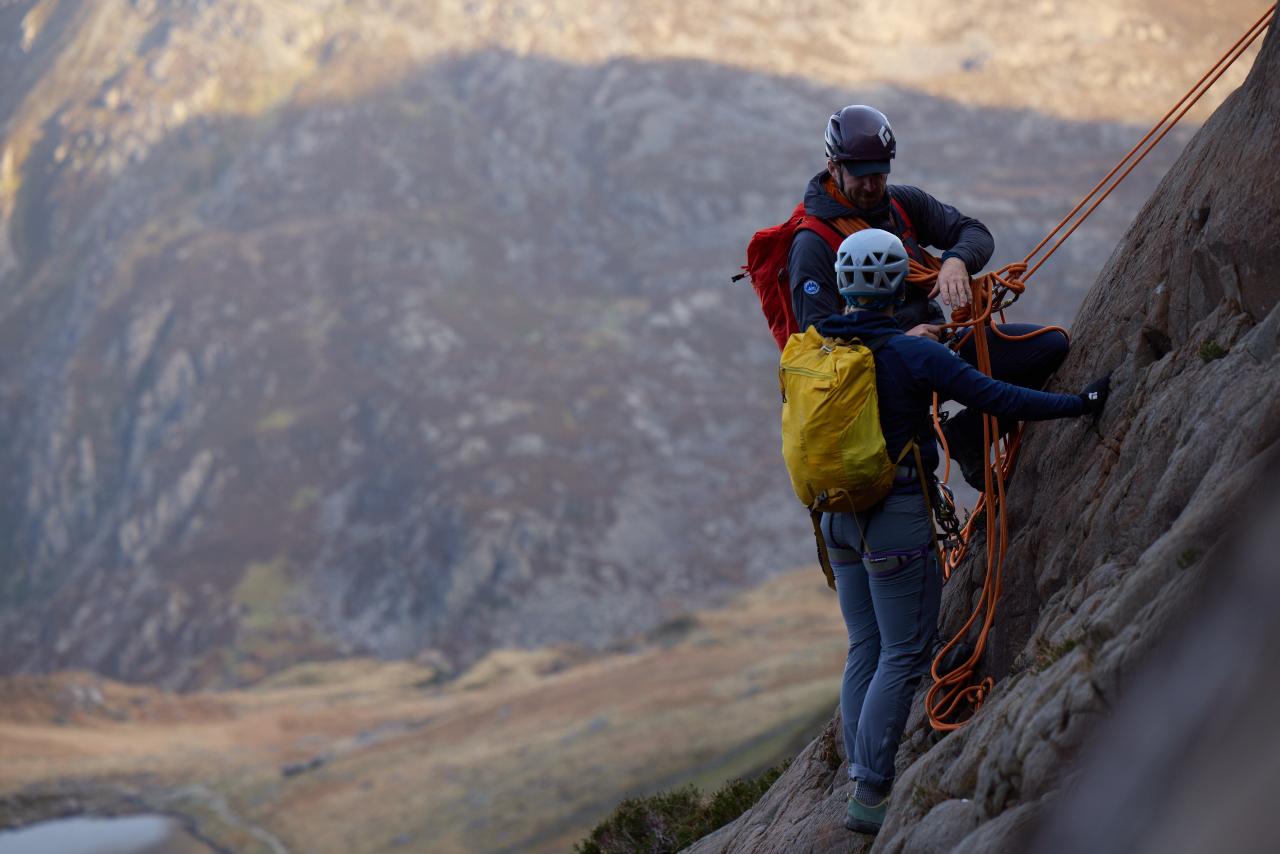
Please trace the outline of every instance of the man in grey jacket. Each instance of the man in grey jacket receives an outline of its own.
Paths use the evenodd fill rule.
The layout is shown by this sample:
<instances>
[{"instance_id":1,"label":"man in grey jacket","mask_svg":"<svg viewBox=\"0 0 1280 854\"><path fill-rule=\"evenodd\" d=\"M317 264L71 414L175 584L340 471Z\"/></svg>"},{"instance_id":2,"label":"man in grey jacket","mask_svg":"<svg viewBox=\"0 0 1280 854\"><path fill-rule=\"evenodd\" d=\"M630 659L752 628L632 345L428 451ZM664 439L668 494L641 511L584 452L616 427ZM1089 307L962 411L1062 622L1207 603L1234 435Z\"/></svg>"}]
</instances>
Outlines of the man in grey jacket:
<instances>
[{"instance_id":1,"label":"man in grey jacket","mask_svg":"<svg viewBox=\"0 0 1280 854\"><path fill-rule=\"evenodd\" d=\"M906 301L895 314L895 323L907 333L939 340L938 325L947 321L937 298L953 308L971 302L970 277L982 270L994 252L994 239L984 224L916 187L887 184L891 161L896 155L896 139L885 115L866 105L849 105L830 117L824 136L827 168L810 180L804 198L805 214L822 219L844 237L848 235L847 221L857 218L899 237L911 258L921 262L927 245L942 250L942 263L936 283L930 292L907 284ZM834 273L835 249L817 232L801 229L791 245L788 267L794 312L801 331L844 308ZM987 333L995 379L1030 388L1040 389L1067 356L1070 344L1064 334L1052 332L1012 342ZM965 410L948 421L947 442L966 480L977 489L983 488L981 414ZM1040 328L1031 324L1004 324L999 328L1008 335L1022 335ZM967 362L976 365L976 350L972 339L958 352ZM1013 428L1013 422L1001 422L1005 433Z\"/></svg>"}]
</instances>

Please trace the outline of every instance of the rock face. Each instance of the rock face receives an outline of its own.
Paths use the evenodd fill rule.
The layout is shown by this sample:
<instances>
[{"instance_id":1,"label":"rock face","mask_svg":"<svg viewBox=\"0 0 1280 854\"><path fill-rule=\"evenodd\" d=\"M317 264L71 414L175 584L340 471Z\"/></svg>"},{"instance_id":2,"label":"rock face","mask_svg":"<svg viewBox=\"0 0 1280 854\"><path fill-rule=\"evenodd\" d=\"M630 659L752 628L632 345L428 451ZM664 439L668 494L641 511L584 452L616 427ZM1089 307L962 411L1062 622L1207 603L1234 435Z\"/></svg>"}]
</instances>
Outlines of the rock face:
<instances>
[{"instance_id":1,"label":"rock face","mask_svg":"<svg viewBox=\"0 0 1280 854\"><path fill-rule=\"evenodd\" d=\"M184 686L248 681L302 658L356 653L422 657L459 668L497 646L604 645L812 557L776 456L774 353L749 291L727 287L750 232L783 218L817 168L816 130L848 91L705 60L724 51L691 22L673 44L663 17L580 17L575 4L185 1L26 2L0 3L0 436L0 672L85 667L119 677ZM899 173L988 221L1012 258L1063 211L1049 186L1076 188L1134 138L1129 126L1066 121L1025 109L990 111L881 85L861 85L857 94L896 114L899 138L914 140ZM1072 304L1141 194L1133 188L1104 223L1077 237L1046 315ZM722 139L753 140L727 157Z\"/></svg>"},{"instance_id":2,"label":"rock face","mask_svg":"<svg viewBox=\"0 0 1280 854\"><path fill-rule=\"evenodd\" d=\"M887 823L874 843L839 826L847 784L836 724L807 749L756 808L689 851L884 851L888 852L1193 851L1240 841L1243 851L1276 834L1264 779L1274 779L1275 755L1266 737L1250 749L1240 732L1266 732L1277 691L1264 677L1275 646L1274 621L1258 603L1275 602L1275 532L1274 491L1267 486L1280 464L1280 202L1280 41L1273 27L1248 78L1198 133L1127 232L1085 301L1075 325L1073 353L1056 383L1069 390L1111 370L1115 392L1100 422L1057 422L1031 428L1012 490L1012 537L995 632L984 664L998 680L992 697L967 726L936 741L923 721L921 692L905 737ZM955 631L967 614L984 567L973 557L944 588L943 628ZM1072 791L1082 748L1105 724L1107 728ZM1236 548L1250 521L1268 537ZM1206 615L1192 615L1203 602L1214 603ZM1151 675L1137 675L1154 658Z\"/></svg>"}]
</instances>

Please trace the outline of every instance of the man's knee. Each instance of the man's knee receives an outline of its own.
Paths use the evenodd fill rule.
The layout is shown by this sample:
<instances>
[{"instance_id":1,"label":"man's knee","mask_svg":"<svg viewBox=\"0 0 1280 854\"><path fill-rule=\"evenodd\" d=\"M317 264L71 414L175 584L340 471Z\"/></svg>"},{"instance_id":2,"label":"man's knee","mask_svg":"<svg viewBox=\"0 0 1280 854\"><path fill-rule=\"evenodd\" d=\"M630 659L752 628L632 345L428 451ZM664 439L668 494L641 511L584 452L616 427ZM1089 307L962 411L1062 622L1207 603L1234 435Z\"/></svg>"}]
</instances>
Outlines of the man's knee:
<instances>
[{"instance_id":1,"label":"man's knee","mask_svg":"<svg viewBox=\"0 0 1280 854\"><path fill-rule=\"evenodd\" d=\"M1070 350L1070 341L1065 332L1055 329L1044 333L1046 352L1045 361L1048 366L1045 379L1060 367L1067 357Z\"/></svg>"},{"instance_id":2,"label":"man's knee","mask_svg":"<svg viewBox=\"0 0 1280 854\"><path fill-rule=\"evenodd\" d=\"M1063 331L1026 324L1019 324L1001 328L1008 334L1032 336L1015 340L1000 340L999 344L992 347L993 376L999 379L1029 388L1042 388L1049 378L1067 358L1070 348L1070 340Z\"/></svg>"}]
</instances>

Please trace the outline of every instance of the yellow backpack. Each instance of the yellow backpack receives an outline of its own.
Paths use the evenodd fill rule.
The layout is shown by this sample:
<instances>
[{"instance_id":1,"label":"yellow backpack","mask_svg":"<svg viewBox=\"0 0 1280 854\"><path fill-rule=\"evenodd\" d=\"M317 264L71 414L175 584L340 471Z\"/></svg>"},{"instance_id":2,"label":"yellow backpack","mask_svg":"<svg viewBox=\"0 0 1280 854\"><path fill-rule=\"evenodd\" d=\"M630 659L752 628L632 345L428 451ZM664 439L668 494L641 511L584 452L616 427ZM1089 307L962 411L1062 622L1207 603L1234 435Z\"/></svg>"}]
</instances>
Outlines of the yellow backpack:
<instances>
[{"instance_id":1,"label":"yellow backpack","mask_svg":"<svg viewBox=\"0 0 1280 854\"><path fill-rule=\"evenodd\" d=\"M855 512L869 509L885 497L893 486L896 461L889 458L880 422L873 353L884 341L883 337L864 345L861 341L825 338L812 327L790 337L784 349L778 371L782 399L782 452L797 499L809 509L817 541L820 562L830 587L836 587L820 526L822 512ZM908 443L898 460L908 453L915 443Z\"/></svg>"}]
</instances>

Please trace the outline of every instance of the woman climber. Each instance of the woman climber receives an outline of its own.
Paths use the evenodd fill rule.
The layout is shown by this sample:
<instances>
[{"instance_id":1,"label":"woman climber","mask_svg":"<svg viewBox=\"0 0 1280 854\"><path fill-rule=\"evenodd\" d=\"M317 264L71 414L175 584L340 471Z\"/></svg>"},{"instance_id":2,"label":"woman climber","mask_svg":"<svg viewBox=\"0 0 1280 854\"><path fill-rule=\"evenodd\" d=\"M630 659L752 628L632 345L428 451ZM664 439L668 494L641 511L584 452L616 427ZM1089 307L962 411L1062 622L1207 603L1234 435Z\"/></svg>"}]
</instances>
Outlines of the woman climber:
<instances>
[{"instance_id":1,"label":"woman climber","mask_svg":"<svg viewBox=\"0 0 1280 854\"><path fill-rule=\"evenodd\" d=\"M894 320L895 309L904 302L908 256L901 240L889 231L868 228L849 235L840 245L834 262L838 289L848 306L818 323L817 329L825 338L858 339L873 350L881 428L890 460L905 460L896 468L893 488L885 498L864 512L825 514L822 525L849 641L840 699L844 742L853 789L848 800L845 824L851 830L875 834L883 823L895 771L894 760L918 680L928 672L940 605L942 578L933 544L933 524L924 487L939 462L930 413L934 392L985 413L1014 420L1042 420L1100 413L1109 393L1109 376L1095 381L1079 395L1048 393L998 381L984 375L948 348L926 336L905 334ZM903 456L913 441L919 453Z\"/></svg>"}]
</instances>

